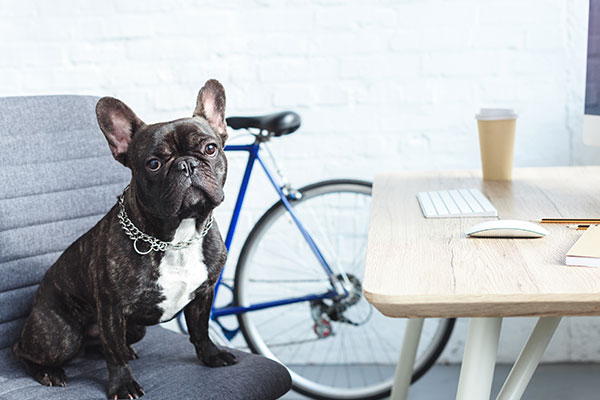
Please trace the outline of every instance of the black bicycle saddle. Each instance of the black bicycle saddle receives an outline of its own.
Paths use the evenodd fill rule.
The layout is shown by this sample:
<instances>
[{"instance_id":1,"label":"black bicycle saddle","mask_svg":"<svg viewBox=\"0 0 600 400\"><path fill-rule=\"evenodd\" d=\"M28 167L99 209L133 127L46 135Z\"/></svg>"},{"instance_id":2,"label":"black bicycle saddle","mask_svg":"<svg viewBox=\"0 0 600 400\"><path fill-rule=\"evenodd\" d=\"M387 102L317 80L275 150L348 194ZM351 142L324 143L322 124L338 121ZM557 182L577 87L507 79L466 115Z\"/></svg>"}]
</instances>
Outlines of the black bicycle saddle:
<instances>
[{"instance_id":1,"label":"black bicycle saddle","mask_svg":"<svg viewBox=\"0 0 600 400\"><path fill-rule=\"evenodd\" d=\"M280 136L292 133L300 127L301 123L301 119L299 115L291 110L277 113L259 116L247 117L230 117L226 119L227 125L233 129L257 128L258 129L267 131L271 133L275 136Z\"/></svg>"}]
</instances>

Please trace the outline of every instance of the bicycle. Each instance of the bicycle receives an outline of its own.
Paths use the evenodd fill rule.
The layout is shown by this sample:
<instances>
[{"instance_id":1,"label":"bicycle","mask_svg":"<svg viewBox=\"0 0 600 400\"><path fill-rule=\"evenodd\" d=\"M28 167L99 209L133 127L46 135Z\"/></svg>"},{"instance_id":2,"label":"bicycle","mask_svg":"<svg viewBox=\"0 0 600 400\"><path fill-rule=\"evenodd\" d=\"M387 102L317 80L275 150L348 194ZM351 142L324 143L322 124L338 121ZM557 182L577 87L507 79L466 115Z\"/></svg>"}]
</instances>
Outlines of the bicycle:
<instances>
[{"instance_id":1,"label":"bicycle","mask_svg":"<svg viewBox=\"0 0 600 400\"><path fill-rule=\"evenodd\" d=\"M227 125L234 130L244 129L255 138L251 144L225 146L225 152L248 152L248 158L225 240L226 248L230 249L254 165L257 160L280 199L262 215L245 240L237 262L233 287L219 280L215 288L215 300L221 286L233 292L233 301L222 307L213 306L211 320L218 328L217 334L231 340L241 332L250 350L285 364L292 377L294 390L316 399L377 399L389 395L401 344L402 320L388 318L373 312L373 307L363 298L361 286L372 186L370 182L349 179L323 181L295 189L281 172L268 146L270 139L295 132L301 125L300 115L290 111L255 117L227 117ZM447 343L454 325L454 319L426 320L415 363L412 382L420 378L436 361ZM233 329L226 328L219 318L236 315L240 327ZM258 151L264 148L276 173L274 173ZM187 334L182 313L178 317L179 328Z\"/></svg>"}]
</instances>

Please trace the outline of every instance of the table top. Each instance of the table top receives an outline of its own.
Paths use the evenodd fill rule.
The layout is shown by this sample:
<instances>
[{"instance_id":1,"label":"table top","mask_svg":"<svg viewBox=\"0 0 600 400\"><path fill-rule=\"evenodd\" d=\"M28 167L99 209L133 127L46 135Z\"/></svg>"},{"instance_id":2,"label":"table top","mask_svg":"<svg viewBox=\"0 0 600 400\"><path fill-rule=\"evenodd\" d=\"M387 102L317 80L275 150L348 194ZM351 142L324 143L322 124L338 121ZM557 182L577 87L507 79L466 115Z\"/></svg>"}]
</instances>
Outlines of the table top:
<instances>
[{"instance_id":1,"label":"table top","mask_svg":"<svg viewBox=\"0 0 600 400\"><path fill-rule=\"evenodd\" d=\"M539 220L543 218L600 218L600 166L588 167L515 168L512 181L482 181L480 171L407 172L378 174L374 183L363 290L368 301L384 314L393 317L474 317L600 315L600 268L565 266L565 254L583 232L566 228L566 224L543 224L550 231L547 237L536 239L468 238L464 233L471 225L495 218L459 218L425 219L417 200L417 192L463 188L479 188L497 208L500 219Z\"/></svg>"}]
</instances>

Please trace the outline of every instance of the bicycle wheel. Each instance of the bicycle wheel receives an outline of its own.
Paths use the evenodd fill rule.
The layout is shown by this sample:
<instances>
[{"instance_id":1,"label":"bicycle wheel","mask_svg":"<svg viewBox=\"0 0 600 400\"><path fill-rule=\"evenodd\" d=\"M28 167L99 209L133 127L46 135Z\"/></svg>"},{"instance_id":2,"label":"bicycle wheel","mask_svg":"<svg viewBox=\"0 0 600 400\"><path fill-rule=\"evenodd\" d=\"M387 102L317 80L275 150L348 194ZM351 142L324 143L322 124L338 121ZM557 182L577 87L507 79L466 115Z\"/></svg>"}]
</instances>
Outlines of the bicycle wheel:
<instances>
[{"instance_id":1,"label":"bicycle wheel","mask_svg":"<svg viewBox=\"0 0 600 400\"><path fill-rule=\"evenodd\" d=\"M351 294L342 300L307 301L238 314L238 318L242 333L251 350L282 363L289 369L295 390L308 396L319 399L376 399L389 395L402 341L406 320L387 318L375 310L364 298L361 286L364 266L372 183L353 180L334 180L316 183L300 189L301 199L291 202L295 213L312 237L335 274L344 279ZM248 236L239 256L234 283L234 303L245 307L257 303L327 292L331 286L327 276L280 200L260 218ZM455 320L427 319L424 325L412 379L416 380L432 366L447 343Z\"/></svg>"}]
</instances>

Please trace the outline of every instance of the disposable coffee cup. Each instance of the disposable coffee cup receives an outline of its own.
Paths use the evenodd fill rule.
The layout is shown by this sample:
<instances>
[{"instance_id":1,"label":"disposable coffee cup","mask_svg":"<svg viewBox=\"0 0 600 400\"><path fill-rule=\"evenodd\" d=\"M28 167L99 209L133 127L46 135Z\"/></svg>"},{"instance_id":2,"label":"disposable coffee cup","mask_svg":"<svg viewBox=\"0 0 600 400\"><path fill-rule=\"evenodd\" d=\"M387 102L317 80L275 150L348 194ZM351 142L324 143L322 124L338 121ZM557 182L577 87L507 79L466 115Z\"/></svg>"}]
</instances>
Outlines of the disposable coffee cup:
<instances>
[{"instance_id":1,"label":"disposable coffee cup","mask_svg":"<svg viewBox=\"0 0 600 400\"><path fill-rule=\"evenodd\" d=\"M513 167L515 131L517 114L511 109L502 109L482 108L476 116L478 127L483 179L488 180L511 180Z\"/></svg>"}]
</instances>

